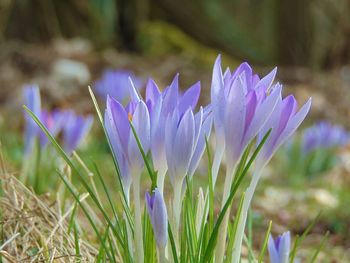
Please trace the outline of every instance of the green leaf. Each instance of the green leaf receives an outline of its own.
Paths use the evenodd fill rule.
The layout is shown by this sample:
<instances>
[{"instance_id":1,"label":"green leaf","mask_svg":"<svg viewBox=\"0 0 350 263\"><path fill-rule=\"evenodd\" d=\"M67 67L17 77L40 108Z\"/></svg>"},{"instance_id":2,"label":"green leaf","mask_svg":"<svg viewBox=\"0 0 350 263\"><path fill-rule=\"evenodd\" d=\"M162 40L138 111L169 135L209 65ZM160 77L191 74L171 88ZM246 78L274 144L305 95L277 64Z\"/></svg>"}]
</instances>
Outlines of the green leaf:
<instances>
[{"instance_id":1,"label":"green leaf","mask_svg":"<svg viewBox=\"0 0 350 263\"><path fill-rule=\"evenodd\" d=\"M214 228L211 235L207 246L205 252L204 257L201 262L209 262L211 259L216 245L219 228L229 207L230 207L236 192L237 192L239 186L247 173L253 162L256 158L262 147L266 141L271 132L271 128L263 138L256 149L245 167L242 172L234 182L231 188L230 194L225 204L220 213Z\"/></svg>"},{"instance_id":2,"label":"green leaf","mask_svg":"<svg viewBox=\"0 0 350 263\"><path fill-rule=\"evenodd\" d=\"M327 231L326 235L322 238L321 242L314 253L310 261L310 263L312 263L316 262L316 260L318 256L319 253L323 247L325 243L328 238L329 234L329 231Z\"/></svg>"},{"instance_id":3,"label":"green leaf","mask_svg":"<svg viewBox=\"0 0 350 263\"><path fill-rule=\"evenodd\" d=\"M168 222L168 234L171 248L173 257L174 263L178 263L178 257L176 249L176 246L173 234L171 228L171 226Z\"/></svg>"},{"instance_id":4,"label":"green leaf","mask_svg":"<svg viewBox=\"0 0 350 263\"><path fill-rule=\"evenodd\" d=\"M298 247L308 234L317 222L319 219L321 215L321 212L319 212L315 218L309 225L300 237L298 235L297 238L295 240L292 251L291 250L290 258L290 262L294 262L295 257L296 255L297 249Z\"/></svg>"},{"instance_id":5,"label":"green leaf","mask_svg":"<svg viewBox=\"0 0 350 263\"><path fill-rule=\"evenodd\" d=\"M272 221L270 221L269 224L267 231L265 235L265 236L262 248L261 249L260 254L258 259L258 263L262 263L263 261L264 255L267 247L268 241L271 231L272 225Z\"/></svg>"}]
</instances>

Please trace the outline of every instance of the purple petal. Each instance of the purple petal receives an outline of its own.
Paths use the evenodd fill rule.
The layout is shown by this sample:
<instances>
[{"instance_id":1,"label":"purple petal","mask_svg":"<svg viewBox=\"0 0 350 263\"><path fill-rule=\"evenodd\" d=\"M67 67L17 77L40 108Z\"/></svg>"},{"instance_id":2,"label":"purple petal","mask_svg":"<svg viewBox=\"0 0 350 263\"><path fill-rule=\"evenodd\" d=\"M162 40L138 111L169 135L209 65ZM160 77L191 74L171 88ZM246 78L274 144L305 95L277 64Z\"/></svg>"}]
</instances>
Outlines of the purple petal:
<instances>
[{"instance_id":1,"label":"purple petal","mask_svg":"<svg viewBox=\"0 0 350 263\"><path fill-rule=\"evenodd\" d=\"M311 105L311 97L300 109L290 120L276 142L274 146L275 150L282 144L293 134L303 121L308 113L310 109Z\"/></svg>"},{"instance_id":2,"label":"purple petal","mask_svg":"<svg viewBox=\"0 0 350 263\"><path fill-rule=\"evenodd\" d=\"M129 89L131 100L136 102L140 101L140 97L134 84L131 77L129 77Z\"/></svg>"},{"instance_id":3,"label":"purple petal","mask_svg":"<svg viewBox=\"0 0 350 263\"><path fill-rule=\"evenodd\" d=\"M273 239L272 235L269 236L268 244L268 248L270 260L270 263L282 263L279 260L279 255Z\"/></svg>"},{"instance_id":4,"label":"purple petal","mask_svg":"<svg viewBox=\"0 0 350 263\"><path fill-rule=\"evenodd\" d=\"M118 136L123 149L125 150L128 148L128 144L130 131L129 119L127 113L124 108L119 102L112 98L108 96L107 99L107 106L106 111L110 113L109 114L113 120L114 125L115 125Z\"/></svg>"},{"instance_id":5,"label":"purple petal","mask_svg":"<svg viewBox=\"0 0 350 263\"><path fill-rule=\"evenodd\" d=\"M262 104L258 106L256 110L252 120L245 134L244 138L242 142L242 146L245 148L248 143L253 139L262 128L267 121L269 120L270 116L274 110L277 103L280 98L281 100L281 87L277 87L266 99ZM263 137L266 133L268 129L267 129L263 135Z\"/></svg>"},{"instance_id":6,"label":"purple petal","mask_svg":"<svg viewBox=\"0 0 350 263\"><path fill-rule=\"evenodd\" d=\"M271 72L259 81L256 85L256 89L261 89L266 92L267 91L269 90L275 78L277 71L277 67L275 67Z\"/></svg>"},{"instance_id":7,"label":"purple petal","mask_svg":"<svg viewBox=\"0 0 350 263\"><path fill-rule=\"evenodd\" d=\"M106 110L105 115L104 122L107 135L109 140L112 147L112 149L120 170L123 186L125 191L128 192L130 188L131 182L132 180L128 165L123 148L122 148L119 136L116 128L114 122L111 112Z\"/></svg>"},{"instance_id":8,"label":"purple petal","mask_svg":"<svg viewBox=\"0 0 350 263\"><path fill-rule=\"evenodd\" d=\"M143 149L146 154L149 150L150 144L150 123L149 114L146 106L144 102L140 101L137 105L133 116L132 117L132 122ZM128 149L129 147L129 157L132 162L137 162L142 168L143 164L143 159L135 138L133 133L131 131L130 135Z\"/></svg>"},{"instance_id":9,"label":"purple petal","mask_svg":"<svg viewBox=\"0 0 350 263\"><path fill-rule=\"evenodd\" d=\"M180 114L184 113L188 108L191 108L193 110L194 110L197 104L200 95L201 85L200 87L200 82L197 82L186 91L180 100L178 107L180 110Z\"/></svg>"},{"instance_id":10,"label":"purple petal","mask_svg":"<svg viewBox=\"0 0 350 263\"><path fill-rule=\"evenodd\" d=\"M192 158L189 166L189 170L188 174L190 178L192 177L194 173L197 168L205 149L206 143L205 138L209 139L210 133L211 133L212 121L212 115L210 110L209 108L205 110L204 109L204 114L199 135L196 144Z\"/></svg>"},{"instance_id":11,"label":"purple petal","mask_svg":"<svg viewBox=\"0 0 350 263\"><path fill-rule=\"evenodd\" d=\"M163 102L164 112L166 115L170 113L174 110L178 103L179 91L179 83L178 78L179 80L179 74L176 74L172 82L166 92L162 93L164 94Z\"/></svg>"},{"instance_id":12,"label":"purple petal","mask_svg":"<svg viewBox=\"0 0 350 263\"><path fill-rule=\"evenodd\" d=\"M240 156L241 152L241 142L244 134L245 118L246 111L245 96L243 88L241 83L237 78L233 84L230 92L228 95L226 108L225 123L225 134L226 150L227 162L234 164Z\"/></svg>"},{"instance_id":13,"label":"purple petal","mask_svg":"<svg viewBox=\"0 0 350 263\"><path fill-rule=\"evenodd\" d=\"M150 102L152 106L158 101L161 96L161 94L158 87L154 81L153 79L149 79L147 84L146 87L146 102Z\"/></svg>"},{"instance_id":14,"label":"purple petal","mask_svg":"<svg viewBox=\"0 0 350 263\"><path fill-rule=\"evenodd\" d=\"M284 263L288 263L289 261L289 256L290 252L291 242L290 232L289 231L285 233L284 232L279 243L278 249L279 257L279 262Z\"/></svg>"},{"instance_id":15,"label":"purple petal","mask_svg":"<svg viewBox=\"0 0 350 263\"><path fill-rule=\"evenodd\" d=\"M193 153L195 132L194 117L192 112L189 108L185 113L179 121L175 118L177 114L174 114L172 120L172 124L167 126L166 132L169 131L169 127L175 128L175 132L171 133L170 134L166 133L166 145L167 161L169 169L170 177L171 181L182 180L186 175L188 171L189 164ZM177 126L177 121L179 123Z\"/></svg>"},{"instance_id":16,"label":"purple petal","mask_svg":"<svg viewBox=\"0 0 350 263\"><path fill-rule=\"evenodd\" d=\"M224 128L224 120L225 102L224 85L221 66L221 56L219 55L216 60L213 69L211 88L211 101L213 113L214 123L215 128L217 137L221 137L223 136Z\"/></svg>"}]
</instances>

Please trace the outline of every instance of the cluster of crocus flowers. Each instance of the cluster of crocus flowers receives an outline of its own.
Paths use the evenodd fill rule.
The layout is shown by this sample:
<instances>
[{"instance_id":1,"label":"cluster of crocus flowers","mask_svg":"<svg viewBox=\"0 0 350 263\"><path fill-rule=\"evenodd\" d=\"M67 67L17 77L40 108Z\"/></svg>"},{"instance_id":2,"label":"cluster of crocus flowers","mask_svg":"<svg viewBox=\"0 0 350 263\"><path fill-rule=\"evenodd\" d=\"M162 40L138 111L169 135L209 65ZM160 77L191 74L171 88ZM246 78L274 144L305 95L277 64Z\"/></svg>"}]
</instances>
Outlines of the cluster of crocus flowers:
<instances>
[{"instance_id":1,"label":"cluster of crocus flowers","mask_svg":"<svg viewBox=\"0 0 350 263\"><path fill-rule=\"evenodd\" d=\"M216 143L212 171L214 188L223 154L226 158L226 173L222 203L223 208L228 198L236 169L244 151L256 141L257 145L270 130L270 134L257 157L254 173L242 204L242 211L239 218L232 254L232 262L239 262L247 213L262 170L279 147L294 133L306 116L310 108L311 100L307 101L299 110L294 96L282 97L282 85L274 82L276 68L261 79L246 62L232 72L228 68L224 73L221 68L221 57L219 56L214 65L211 89L211 104L196 110L200 92L200 83L196 83L182 93L179 90L178 74L162 92L152 79L147 82L145 100L140 95L131 78L124 84L129 93L129 101L110 95L107 99L104 122L108 138L121 173L122 184L129 204L129 191L133 185L133 193L135 224L134 235L136 260L142 262L143 256L140 190L140 178L144 165L144 158L141 154L140 145L147 157L149 153L157 175L157 187L152 194L146 194L146 204L159 249L163 251L166 244L167 211L163 197L165 175L168 175L173 190L172 211L170 222L175 234L175 241L179 243L178 236L180 225L183 193L186 186L186 178L191 179L197 168L204 152L207 139L211 132L212 123L214 123ZM228 218L226 213L218 242L216 254L216 262L222 262L224 258ZM198 213L198 222L207 215L203 208L208 196L201 191L201 208Z\"/></svg>"},{"instance_id":2,"label":"cluster of crocus flowers","mask_svg":"<svg viewBox=\"0 0 350 263\"><path fill-rule=\"evenodd\" d=\"M301 144L302 144L301 149L304 154L307 154L314 151L318 149L333 149L338 148L344 146L348 144L350 140L350 133L342 127L338 125L334 125L326 121L321 121L310 127L304 130L302 135Z\"/></svg>"},{"instance_id":3,"label":"cluster of crocus flowers","mask_svg":"<svg viewBox=\"0 0 350 263\"><path fill-rule=\"evenodd\" d=\"M173 214L174 228L178 230L180 218L182 193L185 175L191 178L198 165L205 148L205 138L210 136L212 118L210 112L210 107L202 108L196 113L195 109L200 93L200 84L196 83L182 94L179 90L178 74L171 83L162 93L153 80L149 80L146 89L146 100L142 100L130 77L128 86L131 98L127 106L108 96L105 114L105 125L109 141L121 171L121 176L125 193L128 198L130 186L133 185L135 209L135 220L141 222L139 194L140 188L140 177L143 166L143 160L130 124L132 124L145 154L150 150L154 168L157 173L158 192L163 196L163 185L167 171L173 188ZM140 261L142 245L136 244L136 252ZM143 238L139 236L135 240L141 243ZM140 235L141 231L136 230L134 235Z\"/></svg>"},{"instance_id":4,"label":"cluster of crocus flowers","mask_svg":"<svg viewBox=\"0 0 350 263\"><path fill-rule=\"evenodd\" d=\"M130 95L128 87L129 85L129 78L131 78L134 84L137 89L141 89L143 84L141 79L136 76L132 71L126 70L110 70L110 69L103 72L102 77L95 82L96 93L104 100L106 99L107 95L121 102L124 102L130 99Z\"/></svg>"},{"instance_id":5,"label":"cluster of crocus flowers","mask_svg":"<svg viewBox=\"0 0 350 263\"><path fill-rule=\"evenodd\" d=\"M211 94L214 117L214 122L218 146L225 147L226 163L227 162L225 183L222 201L222 207L225 204L229 194L235 169L246 147L257 137L257 142L259 142L271 128L272 130L257 159L254 172L251 183L246 192L242 207L242 212L240 216L232 254L232 262L239 262L243 237L247 215L253 195L260 177L260 173L263 168L271 158L280 145L284 143L295 131L299 126L306 116L311 106L311 100L305 103L298 112L296 99L291 95L283 99L281 93L282 87L279 83L273 84L274 78L276 73L276 69L261 79L255 74L247 63L242 63L233 73L228 69L223 73L221 67L221 59L219 55L215 63L213 71L212 90ZM216 261L221 262L224 257L228 216L227 215L222 226L223 234L221 239L219 239L218 248L216 255ZM218 159L221 158L222 153L220 151ZM214 169L213 174L218 172ZM215 169L215 162L213 168Z\"/></svg>"},{"instance_id":6,"label":"cluster of crocus flowers","mask_svg":"<svg viewBox=\"0 0 350 263\"><path fill-rule=\"evenodd\" d=\"M70 110L60 110L56 109L50 112L45 109L42 109L41 105L40 92L37 86L28 85L24 87L24 103L39 119L48 130L52 136L57 137L61 131L63 135L63 143L65 151L70 154L77 148L89 131L92 125L93 120L92 116L84 117L76 114ZM48 143L48 139L44 133L27 113L25 113L26 126L25 127L25 154L27 155L32 152L36 139L39 139L41 149L44 149Z\"/></svg>"}]
</instances>

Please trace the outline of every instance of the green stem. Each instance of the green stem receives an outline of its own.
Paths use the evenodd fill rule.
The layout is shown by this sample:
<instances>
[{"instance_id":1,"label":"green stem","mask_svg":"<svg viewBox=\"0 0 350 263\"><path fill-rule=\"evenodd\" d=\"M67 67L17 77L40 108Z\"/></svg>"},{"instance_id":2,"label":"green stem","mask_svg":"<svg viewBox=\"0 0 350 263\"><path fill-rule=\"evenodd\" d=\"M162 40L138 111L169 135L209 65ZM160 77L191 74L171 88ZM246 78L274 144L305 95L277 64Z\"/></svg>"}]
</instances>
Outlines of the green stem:
<instances>
[{"instance_id":1,"label":"green stem","mask_svg":"<svg viewBox=\"0 0 350 263\"><path fill-rule=\"evenodd\" d=\"M134 262L140 262L140 263L144 262L143 241L142 221L140 197L140 177L139 175L132 177L136 180L133 181L133 190L135 209L135 229L134 233L135 237L134 242L135 240L135 251L136 261Z\"/></svg>"},{"instance_id":2,"label":"green stem","mask_svg":"<svg viewBox=\"0 0 350 263\"><path fill-rule=\"evenodd\" d=\"M214 189L216 182L219 170L223 155L225 147L225 144L221 142L217 142L218 146L217 145L216 150L214 156L212 167L212 175L213 181L212 179L213 189Z\"/></svg>"},{"instance_id":3,"label":"green stem","mask_svg":"<svg viewBox=\"0 0 350 263\"><path fill-rule=\"evenodd\" d=\"M165 254L165 247L159 247L158 245L158 262L161 263L165 263L167 262Z\"/></svg>"},{"instance_id":4,"label":"green stem","mask_svg":"<svg viewBox=\"0 0 350 263\"><path fill-rule=\"evenodd\" d=\"M34 171L34 185L33 185L35 192L40 194L41 190L41 186L43 182L40 181L42 180L40 177L40 171L39 166L40 168L41 154L41 148L38 142L36 149L36 157Z\"/></svg>"},{"instance_id":5,"label":"green stem","mask_svg":"<svg viewBox=\"0 0 350 263\"><path fill-rule=\"evenodd\" d=\"M166 168L164 171L160 171L157 176L157 187L160 193L163 195L164 185L164 181L166 173Z\"/></svg>"},{"instance_id":6,"label":"green stem","mask_svg":"<svg viewBox=\"0 0 350 263\"><path fill-rule=\"evenodd\" d=\"M173 229L175 237L175 241L179 246L179 232L180 226L181 206L181 197L182 185L182 181L178 180L180 181L174 183L174 192L173 207L174 227Z\"/></svg>"},{"instance_id":7,"label":"green stem","mask_svg":"<svg viewBox=\"0 0 350 263\"><path fill-rule=\"evenodd\" d=\"M234 246L232 252L232 263L238 263L240 262L241 250L244 233L245 228L247 220L248 213L253 196L257 185L260 178L260 173L261 169L258 169L253 175L252 180L246 192L246 197L243 202L242 211L239 221L236 234L234 238Z\"/></svg>"},{"instance_id":8,"label":"green stem","mask_svg":"<svg viewBox=\"0 0 350 263\"><path fill-rule=\"evenodd\" d=\"M229 214L229 210L225 215L221 227L220 236L218 241L216 253L215 258L215 262L223 262L226 244L227 230L230 212ZM235 168L236 164L231 167L228 166L226 170L226 174L224 186L224 190L222 200L222 208L223 208L230 194L231 187Z\"/></svg>"}]
</instances>

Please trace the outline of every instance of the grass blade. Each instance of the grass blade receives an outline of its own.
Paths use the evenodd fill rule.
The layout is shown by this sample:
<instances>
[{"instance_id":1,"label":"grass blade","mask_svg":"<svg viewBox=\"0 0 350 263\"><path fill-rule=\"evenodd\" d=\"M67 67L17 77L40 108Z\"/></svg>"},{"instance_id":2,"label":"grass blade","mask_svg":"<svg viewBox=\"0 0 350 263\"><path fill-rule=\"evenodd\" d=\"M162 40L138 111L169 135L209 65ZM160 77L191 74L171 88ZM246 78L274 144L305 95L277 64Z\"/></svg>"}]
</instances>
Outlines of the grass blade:
<instances>
[{"instance_id":1,"label":"grass blade","mask_svg":"<svg viewBox=\"0 0 350 263\"><path fill-rule=\"evenodd\" d=\"M262 263L263 261L264 255L267 247L268 241L271 231L272 225L272 221L270 221L269 224L267 231L265 235L265 236L262 248L261 247L261 251L258 259L258 263Z\"/></svg>"}]
</instances>

